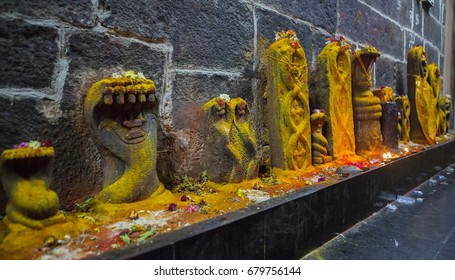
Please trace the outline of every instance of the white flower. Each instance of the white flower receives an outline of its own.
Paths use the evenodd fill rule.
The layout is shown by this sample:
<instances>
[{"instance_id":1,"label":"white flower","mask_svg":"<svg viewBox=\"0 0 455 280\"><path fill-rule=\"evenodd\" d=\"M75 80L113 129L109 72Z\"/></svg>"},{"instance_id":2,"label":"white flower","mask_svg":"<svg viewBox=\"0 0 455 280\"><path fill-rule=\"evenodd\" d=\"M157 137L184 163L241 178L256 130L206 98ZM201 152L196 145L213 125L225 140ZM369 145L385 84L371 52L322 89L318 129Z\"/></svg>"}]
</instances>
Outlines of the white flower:
<instances>
[{"instance_id":1,"label":"white flower","mask_svg":"<svg viewBox=\"0 0 455 280\"><path fill-rule=\"evenodd\" d=\"M230 100L230 96L227 94L221 94L220 93L219 98L226 102L229 102Z\"/></svg>"},{"instance_id":2,"label":"white flower","mask_svg":"<svg viewBox=\"0 0 455 280\"><path fill-rule=\"evenodd\" d=\"M137 78L140 79L146 79L143 73L141 72L140 71L137 75Z\"/></svg>"},{"instance_id":3,"label":"white flower","mask_svg":"<svg viewBox=\"0 0 455 280\"><path fill-rule=\"evenodd\" d=\"M120 78L123 76L116 72L112 74L112 77L115 78Z\"/></svg>"},{"instance_id":4,"label":"white flower","mask_svg":"<svg viewBox=\"0 0 455 280\"><path fill-rule=\"evenodd\" d=\"M124 74L124 77L134 79L137 77L134 71L132 70L128 70L130 71L126 71Z\"/></svg>"},{"instance_id":5,"label":"white flower","mask_svg":"<svg viewBox=\"0 0 455 280\"><path fill-rule=\"evenodd\" d=\"M38 149L41 145L42 144L38 141L31 141L28 143L28 147L34 149L34 150Z\"/></svg>"}]
</instances>

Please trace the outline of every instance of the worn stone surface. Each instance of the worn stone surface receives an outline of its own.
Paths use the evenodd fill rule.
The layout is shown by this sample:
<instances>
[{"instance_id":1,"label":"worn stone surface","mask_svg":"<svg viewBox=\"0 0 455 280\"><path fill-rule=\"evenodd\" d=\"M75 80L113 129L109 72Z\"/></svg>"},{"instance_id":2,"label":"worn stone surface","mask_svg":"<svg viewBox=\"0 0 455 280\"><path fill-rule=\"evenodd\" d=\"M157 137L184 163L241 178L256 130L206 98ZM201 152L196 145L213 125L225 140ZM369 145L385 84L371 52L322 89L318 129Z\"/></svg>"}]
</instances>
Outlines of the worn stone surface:
<instances>
[{"instance_id":1,"label":"worn stone surface","mask_svg":"<svg viewBox=\"0 0 455 280\"><path fill-rule=\"evenodd\" d=\"M401 28L360 2L348 0L340 0L339 5L340 9L339 13L340 17L339 22L339 32L347 35L351 38L357 41L366 43L376 47L381 52L398 57L402 57L402 48L396 46L402 46L404 41L404 32Z\"/></svg>"},{"instance_id":2,"label":"worn stone surface","mask_svg":"<svg viewBox=\"0 0 455 280\"><path fill-rule=\"evenodd\" d=\"M424 11L420 1L414 0L414 12L412 15L412 10L410 14L413 16L413 31L421 36L423 36L423 32L422 28L423 24Z\"/></svg>"},{"instance_id":3,"label":"worn stone surface","mask_svg":"<svg viewBox=\"0 0 455 280\"><path fill-rule=\"evenodd\" d=\"M399 135L398 132L398 110L396 102L382 102L381 104L382 110L382 114L380 122L381 124L381 131L383 139L383 144L388 147L396 149L398 146Z\"/></svg>"},{"instance_id":4,"label":"worn stone surface","mask_svg":"<svg viewBox=\"0 0 455 280\"><path fill-rule=\"evenodd\" d=\"M152 40L171 42L174 47L173 62L176 67L199 68L220 68L224 69L241 68L252 60L253 42L253 21L251 7L239 1L204 1L200 0L194 1L135 1L134 5L125 0L111 0L109 3L111 15L102 21L103 25L127 32L132 32Z\"/></svg>"},{"instance_id":5,"label":"worn stone surface","mask_svg":"<svg viewBox=\"0 0 455 280\"><path fill-rule=\"evenodd\" d=\"M8 20L0 18L0 58L2 61L2 67L0 67L0 74L1 78L0 87L18 87L43 88L50 87L55 63L57 59L57 45L58 33L56 29L52 28L33 25L20 20Z\"/></svg>"},{"instance_id":6,"label":"worn stone surface","mask_svg":"<svg viewBox=\"0 0 455 280\"><path fill-rule=\"evenodd\" d=\"M406 80L407 82L406 71L406 66L404 63L400 62L394 62L394 67L393 65L394 73L394 77L395 79L393 89L394 87L394 93L397 95L406 95L407 93Z\"/></svg>"},{"instance_id":7,"label":"worn stone surface","mask_svg":"<svg viewBox=\"0 0 455 280\"><path fill-rule=\"evenodd\" d=\"M444 43L441 39L442 33L441 24L432 16L427 13L424 13L424 37L434 45L439 48L441 48Z\"/></svg>"},{"instance_id":8,"label":"worn stone surface","mask_svg":"<svg viewBox=\"0 0 455 280\"><path fill-rule=\"evenodd\" d=\"M428 64L429 64L433 63L438 64L439 54L439 50L435 47L432 45L428 43L425 43L423 46L425 50L426 51Z\"/></svg>"},{"instance_id":9,"label":"worn stone surface","mask_svg":"<svg viewBox=\"0 0 455 280\"><path fill-rule=\"evenodd\" d=\"M173 100L173 109L172 113L174 126L175 129L192 128L197 128L199 123L198 112L201 106L211 99L222 94L228 94L231 98L240 97L252 102L251 83L249 79L240 73L238 76L231 76L215 74L211 75L201 74L181 74L177 73L174 78L172 98Z\"/></svg>"},{"instance_id":10,"label":"worn stone surface","mask_svg":"<svg viewBox=\"0 0 455 280\"><path fill-rule=\"evenodd\" d=\"M389 17L396 20L405 27L410 28L412 24L410 16L410 12L412 12L412 1L407 1L385 0L381 1L371 0L364 0L364 2L373 7Z\"/></svg>"},{"instance_id":11,"label":"worn stone surface","mask_svg":"<svg viewBox=\"0 0 455 280\"><path fill-rule=\"evenodd\" d=\"M158 95L163 94L163 75L165 59L165 53L152 49L148 45L126 39L93 32L79 32L69 35L68 58L69 62L68 73L64 87L63 104L63 108L68 109L74 108L74 104L80 101L87 93L89 88L94 82L103 78L110 77L113 73L131 70L138 72L143 72L144 76L154 80L157 88Z\"/></svg>"},{"instance_id":12,"label":"worn stone surface","mask_svg":"<svg viewBox=\"0 0 455 280\"><path fill-rule=\"evenodd\" d=\"M376 60L375 67L375 81L374 85L376 89L382 86L389 86L394 87L395 80L394 65L394 61L391 60L386 58L381 57L380 59Z\"/></svg>"},{"instance_id":13,"label":"worn stone surface","mask_svg":"<svg viewBox=\"0 0 455 280\"><path fill-rule=\"evenodd\" d=\"M337 16L336 12L337 8L337 0L315 0L303 1L293 0L289 1L271 0L259 0L257 2L277 10L278 12L289 15L294 18L302 19L313 24L318 27L321 27L331 33L335 33Z\"/></svg>"},{"instance_id":14,"label":"worn stone surface","mask_svg":"<svg viewBox=\"0 0 455 280\"><path fill-rule=\"evenodd\" d=\"M0 13L18 13L37 18L48 19L56 19L73 24L77 26L86 27L94 27L96 18L93 9L93 1L89 0L80 0L76 1L66 0L52 0L48 1L36 0L17 0L13 1L2 1L0 8Z\"/></svg>"}]
</instances>

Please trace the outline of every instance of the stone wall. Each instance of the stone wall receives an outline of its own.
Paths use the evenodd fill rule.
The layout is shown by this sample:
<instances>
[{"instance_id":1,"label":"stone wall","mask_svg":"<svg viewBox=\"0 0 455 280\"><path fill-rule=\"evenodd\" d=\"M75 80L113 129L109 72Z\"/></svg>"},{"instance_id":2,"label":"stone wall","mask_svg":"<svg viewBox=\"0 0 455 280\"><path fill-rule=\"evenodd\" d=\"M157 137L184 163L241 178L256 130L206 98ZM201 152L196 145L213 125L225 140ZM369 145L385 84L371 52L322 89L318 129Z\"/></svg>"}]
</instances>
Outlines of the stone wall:
<instances>
[{"instance_id":1,"label":"stone wall","mask_svg":"<svg viewBox=\"0 0 455 280\"><path fill-rule=\"evenodd\" d=\"M160 102L160 131L158 169L160 179L167 184L170 173L196 176L201 170L202 143L199 133L198 109L208 100L221 94L244 98L250 103L261 147L267 145L266 126L263 116L265 100L264 87L266 83L262 64L264 52L274 39L274 32L283 29L295 29L307 55L310 71L310 94L316 86L312 80L316 57L324 46L328 36L343 35L356 47L369 44L374 45L382 54L377 63L374 74L375 86L391 85L398 94L406 94L406 52L414 44L422 44L427 49L429 62L436 62L443 70L444 54L443 45L445 0L436 0L433 8L424 9L418 0L309 0L305 1L289 0L186 0L182 1L166 0L76 0L18 0L0 4L0 57L3 66L0 70L0 151L22 141L50 139L56 148L52 187L59 194L63 207L70 208L77 202L99 191L102 177L99 154L89 135L82 113L83 99L93 83L116 72L130 70L141 72L156 83ZM0 212L4 209L5 194L0 192Z\"/></svg>"}]
</instances>

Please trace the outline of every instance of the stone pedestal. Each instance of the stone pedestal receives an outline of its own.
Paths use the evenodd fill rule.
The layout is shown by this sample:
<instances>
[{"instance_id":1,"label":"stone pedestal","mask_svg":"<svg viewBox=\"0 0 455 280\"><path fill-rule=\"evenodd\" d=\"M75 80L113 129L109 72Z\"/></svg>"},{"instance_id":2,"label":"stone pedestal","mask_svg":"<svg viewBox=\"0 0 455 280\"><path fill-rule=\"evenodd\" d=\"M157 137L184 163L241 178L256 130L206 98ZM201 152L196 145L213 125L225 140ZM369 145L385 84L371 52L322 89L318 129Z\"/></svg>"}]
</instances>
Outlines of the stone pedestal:
<instances>
[{"instance_id":1,"label":"stone pedestal","mask_svg":"<svg viewBox=\"0 0 455 280\"><path fill-rule=\"evenodd\" d=\"M398 108L396 102L381 102L382 112L381 120L380 121L383 140L383 144L388 147L394 149L398 148L399 135L398 130Z\"/></svg>"}]
</instances>

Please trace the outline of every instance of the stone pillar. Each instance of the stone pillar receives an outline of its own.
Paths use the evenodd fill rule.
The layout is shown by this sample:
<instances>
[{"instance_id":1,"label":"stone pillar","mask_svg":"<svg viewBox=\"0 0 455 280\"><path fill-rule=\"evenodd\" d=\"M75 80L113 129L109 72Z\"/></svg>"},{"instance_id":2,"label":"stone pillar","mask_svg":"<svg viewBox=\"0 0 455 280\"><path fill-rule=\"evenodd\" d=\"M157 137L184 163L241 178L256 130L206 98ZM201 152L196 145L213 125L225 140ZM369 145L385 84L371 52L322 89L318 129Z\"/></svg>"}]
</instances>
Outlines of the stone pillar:
<instances>
[{"instance_id":1,"label":"stone pillar","mask_svg":"<svg viewBox=\"0 0 455 280\"><path fill-rule=\"evenodd\" d=\"M268 51L267 78L267 102L271 163L272 167L277 167L283 169L302 169L311 166L311 135L309 102L307 78L308 72L306 56L304 51L299 43L294 31L289 30L277 33L277 40L270 46Z\"/></svg>"},{"instance_id":2,"label":"stone pillar","mask_svg":"<svg viewBox=\"0 0 455 280\"><path fill-rule=\"evenodd\" d=\"M383 140L382 137L380 123L380 119L382 115L382 110L379 98L373 95L371 89L372 85L371 72L371 68L376 58L380 56L380 53L373 47L368 47L356 51L352 59L352 79L353 97L354 119L354 124L356 145L356 149L358 152L365 151L373 151L381 148Z\"/></svg>"},{"instance_id":3,"label":"stone pillar","mask_svg":"<svg viewBox=\"0 0 455 280\"><path fill-rule=\"evenodd\" d=\"M432 89L427 80L428 71L427 64L426 53L422 46L417 46L409 49L407 60L407 73L408 95L411 107L410 118L411 129L410 134L411 140L416 143L423 144L434 144L436 139L437 129L435 116L436 104L433 104L438 101L434 99L434 94Z\"/></svg>"},{"instance_id":4,"label":"stone pillar","mask_svg":"<svg viewBox=\"0 0 455 280\"><path fill-rule=\"evenodd\" d=\"M351 73L351 61L349 51L350 46L341 38L330 43L322 50L317 59L316 92L316 106L325 110L326 122L325 133L328 143L329 154L336 158L339 158L346 155L354 155L356 149L355 142L353 112L352 102Z\"/></svg>"},{"instance_id":5,"label":"stone pillar","mask_svg":"<svg viewBox=\"0 0 455 280\"><path fill-rule=\"evenodd\" d=\"M158 102L155 93L155 86L152 80L145 79L140 72L137 76L133 71L128 71L122 76L117 76L101 80L92 86L86 98L84 112L87 121L94 132L93 137L100 150L104 169L103 190L95 197L102 202L109 203L126 203L146 199L158 190L158 188L165 189L158 179L156 171L157 145L157 122L156 117Z\"/></svg>"}]
</instances>

